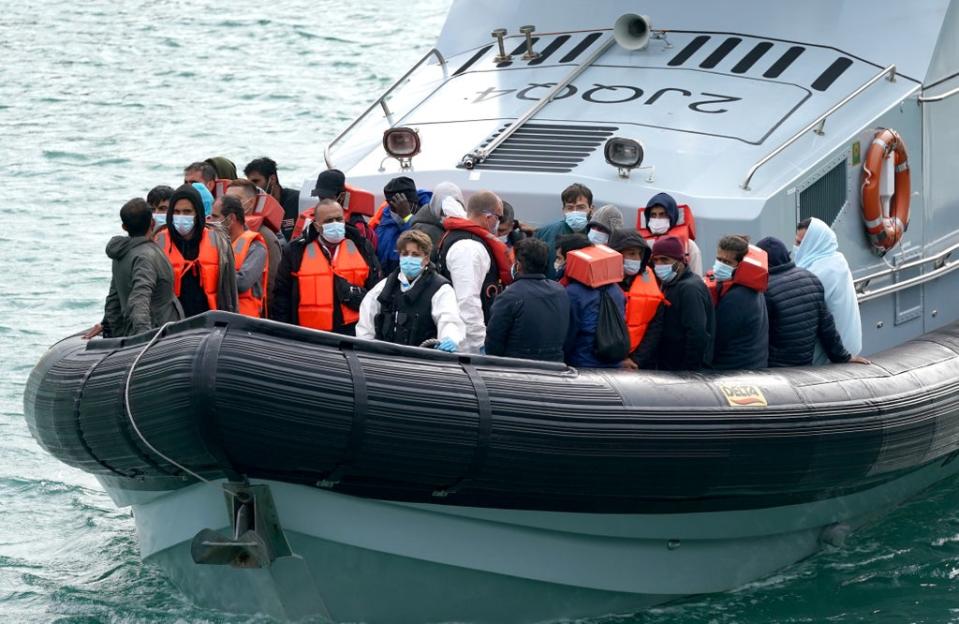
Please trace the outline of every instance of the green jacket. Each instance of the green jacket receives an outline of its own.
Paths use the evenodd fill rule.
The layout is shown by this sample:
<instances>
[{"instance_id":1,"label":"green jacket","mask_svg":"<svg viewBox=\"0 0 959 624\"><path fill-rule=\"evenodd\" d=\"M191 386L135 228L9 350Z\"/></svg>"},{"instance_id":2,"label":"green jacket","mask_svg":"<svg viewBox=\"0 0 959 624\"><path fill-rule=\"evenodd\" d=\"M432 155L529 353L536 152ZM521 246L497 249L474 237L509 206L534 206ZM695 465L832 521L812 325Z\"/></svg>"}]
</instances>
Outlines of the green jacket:
<instances>
[{"instance_id":1,"label":"green jacket","mask_svg":"<svg viewBox=\"0 0 959 624\"><path fill-rule=\"evenodd\" d=\"M163 251L152 240L145 237L116 236L111 239L106 248L106 255L112 259L112 279L105 306L105 312L102 324L104 337L118 337L134 335L161 326L168 321L177 321L183 318L183 312L173 290L173 275L171 266Z\"/></svg>"}]
</instances>

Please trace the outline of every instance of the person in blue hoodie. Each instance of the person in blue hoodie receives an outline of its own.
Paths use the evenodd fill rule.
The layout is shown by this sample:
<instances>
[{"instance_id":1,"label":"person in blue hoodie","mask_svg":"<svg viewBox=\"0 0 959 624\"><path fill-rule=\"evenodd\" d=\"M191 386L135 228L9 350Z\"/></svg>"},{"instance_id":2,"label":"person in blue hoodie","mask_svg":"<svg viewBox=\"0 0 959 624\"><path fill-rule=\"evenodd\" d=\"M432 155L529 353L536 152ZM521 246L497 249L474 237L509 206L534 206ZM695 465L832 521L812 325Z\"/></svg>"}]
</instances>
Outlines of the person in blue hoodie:
<instances>
[{"instance_id":1,"label":"person in blue hoodie","mask_svg":"<svg viewBox=\"0 0 959 624\"><path fill-rule=\"evenodd\" d=\"M795 265L808 270L819 279L824 289L826 305L833 318L844 347L852 355L859 355L862 349L862 328L858 300L850 268L844 256L838 249L838 241L836 235L826 223L815 218L800 223L797 228L796 245L793 255ZM829 359L821 344L817 342L812 364L819 365L827 364Z\"/></svg>"},{"instance_id":2,"label":"person in blue hoodie","mask_svg":"<svg viewBox=\"0 0 959 624\"><path fill-rule=\"evenodd\" d=\"M649 200L643 214L646 227L640 230L650 246L664 236L673 236L679 239L684 247L686 258L685 265L689 270L698 275L703 276L702 257L701 251L691 236L692 232L687 223L680 223L680 210L675 199L667 193L658 193Z\"/></svg>"},{"instance_id":3,"label":"person in blue hoodie","mask_svg":"<svg viewBox=\"0 0 959 624\"><path fill-rule=\"evenodd\" d=\"M403 176L391 179L384 187L384 195L387 202L387 206L375 230L377 241L377 255L384 274L391 274L399 265L399 257L396 246L399 236L410 228L412 217L419 207L419 198L415 183L411 178Z\"/></svg>"}]
</instances>

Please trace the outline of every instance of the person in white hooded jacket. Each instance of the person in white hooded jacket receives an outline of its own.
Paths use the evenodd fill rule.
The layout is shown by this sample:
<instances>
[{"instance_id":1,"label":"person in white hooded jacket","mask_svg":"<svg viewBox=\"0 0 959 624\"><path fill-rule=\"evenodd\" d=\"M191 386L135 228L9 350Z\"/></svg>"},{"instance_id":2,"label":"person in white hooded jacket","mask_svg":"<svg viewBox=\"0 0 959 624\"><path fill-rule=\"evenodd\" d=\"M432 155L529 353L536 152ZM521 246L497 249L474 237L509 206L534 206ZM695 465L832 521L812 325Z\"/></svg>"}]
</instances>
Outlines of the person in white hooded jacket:
<instances>
[{"instance_id":1,"label":"person in white hooded jacket","mask_svg":"<svg viewBox=\"0 0 959 624\"><path fill-rule=\"evenodd\" d=\"M815 218L801 222L797 227L796 244L793 255L796 266L806 269L815 274L824 287L826 305L833 318L844 347L854 357L862 351L862 330L859 306L851 271L845 257L838 250L838 241L836 235L826 223ZM817 342L813 360L814 365L828 364L829 360L821 344Z\"/></svg>"}]
</instances>

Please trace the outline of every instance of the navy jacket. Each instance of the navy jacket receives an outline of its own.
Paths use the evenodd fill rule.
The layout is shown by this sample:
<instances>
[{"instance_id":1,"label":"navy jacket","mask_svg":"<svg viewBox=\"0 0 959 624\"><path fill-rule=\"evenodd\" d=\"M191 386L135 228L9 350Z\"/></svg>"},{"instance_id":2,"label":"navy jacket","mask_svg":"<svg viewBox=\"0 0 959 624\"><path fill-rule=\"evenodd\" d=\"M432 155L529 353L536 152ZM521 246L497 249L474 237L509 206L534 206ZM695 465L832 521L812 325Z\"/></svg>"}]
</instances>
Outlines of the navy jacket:
<instances>
[{"instance_id":1,"label":"navy jacket","mask_svg":"<svg viewBox=\"0 0 959 624\"><path fill-rule=\"evenodd\" d=\"M658 368L664 370L699 370L707 366L712 359L715 323L713 307L709 292L702 278L687 269L678 277L663 286L663 293L669 303L663 311L663 323L658 352Z\"/></svg>"},{"instance_id":2,"label":"navy jacket","mask_svg":"<svg viewBox=\"0 0 959 624\"><path fill-rule=\"evenodd\" d=\"M769 348L769 325L765 299L762 293L741 285L734 285L720 297L716 310L716 333L712 368L724 370L755 370L767 367Z\"/></svg>"},{"instance_id":3,"label":"navy jacket","mask_svg":"<svg viewBox=\"0 0 959 624\"><path fill-rule=\"evenodd\" d=\"M824 288L818 278L807 270L795 266L792 261L778 266L770 267L769 284L765 297L769 318L769 367L803 366L812 364L816 341L820 341L825 352L833 362L848 362L850 355L845 348L825 301Z\"/></svg>"},{"instance_id":4,"label":"navy jacket","mask_svg":"<svg viewBox=\"0 0 959 624\"><path fill-rule=\"evenodd\" d=\"M578 282L571 280L566 288L570 303L569 325L565 347L566 361L569 365L584 368L619 368L622 362L604 362L594 356L595 338L599 314L600 294L604 291L608 292L617 306L621 314L625 317L625 296L618 284L612 284L599 288L591 288Z\"/></svg>"},{"instance_id":5,"label":"navy jacket","mask_svg":"<svg viewBox=\"0 0 959 624\"><path fill-rule=\"evenodd\" d=\"M568 327L570 302L565 288L541 274L521 274L516 277L516 281L495 298L487 325L484 351L489 355L549 361L564 361L563 349Z\"/></svg>"}]
</instances>

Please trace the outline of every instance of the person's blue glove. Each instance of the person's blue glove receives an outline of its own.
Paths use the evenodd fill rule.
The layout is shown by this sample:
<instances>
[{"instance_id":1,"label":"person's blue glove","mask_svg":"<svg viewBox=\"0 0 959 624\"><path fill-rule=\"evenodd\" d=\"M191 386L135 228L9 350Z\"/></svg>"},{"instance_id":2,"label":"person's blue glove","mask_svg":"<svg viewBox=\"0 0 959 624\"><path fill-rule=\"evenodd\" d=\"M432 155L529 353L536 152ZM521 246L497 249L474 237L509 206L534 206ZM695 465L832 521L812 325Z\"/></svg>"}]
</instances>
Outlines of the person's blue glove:
<instances>
[{"instance_id":1,"label":"person's blue glove","mask_svg":"<svg viewBox=\"0 0 959 624\"><path fill-rule=\"evenodd\" d=\"M453 353L457 351L457 346L455 342L451 339L447 337L442 339L434 348L445 352Z\"/></svg>"}]
</instances>

